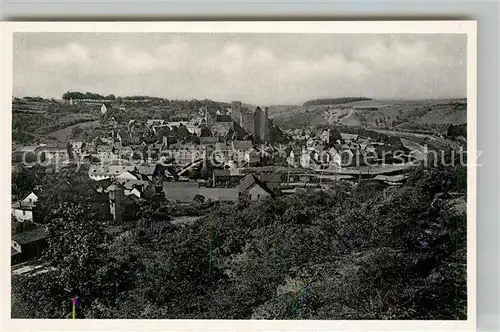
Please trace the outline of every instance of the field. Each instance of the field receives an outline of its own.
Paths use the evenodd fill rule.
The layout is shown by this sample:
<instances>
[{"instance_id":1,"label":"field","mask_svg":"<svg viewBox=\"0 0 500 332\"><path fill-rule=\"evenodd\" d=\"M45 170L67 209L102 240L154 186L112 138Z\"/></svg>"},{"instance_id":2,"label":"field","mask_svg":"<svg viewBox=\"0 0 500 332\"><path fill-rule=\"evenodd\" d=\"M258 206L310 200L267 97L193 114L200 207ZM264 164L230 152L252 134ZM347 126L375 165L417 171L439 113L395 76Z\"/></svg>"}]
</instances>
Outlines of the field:
<instances>
[{"instance_id":1,"label":"field","mask_svg":"<svg viewBox=\"0 0 500 332\"><path fill-rule=\"evenodd\" d=\"M453 100L416 100L412 101L400 100L365 100L333 105L296 106L290 105L271 106L269 113L274 122L284 129L300 128L304 126L324 124L356 126L363 126L370 128L432 131L439 133L445 132L448 124L464 124L467 119L467 104L465 99L457 99Z\"/></svg>"}]
</instances>

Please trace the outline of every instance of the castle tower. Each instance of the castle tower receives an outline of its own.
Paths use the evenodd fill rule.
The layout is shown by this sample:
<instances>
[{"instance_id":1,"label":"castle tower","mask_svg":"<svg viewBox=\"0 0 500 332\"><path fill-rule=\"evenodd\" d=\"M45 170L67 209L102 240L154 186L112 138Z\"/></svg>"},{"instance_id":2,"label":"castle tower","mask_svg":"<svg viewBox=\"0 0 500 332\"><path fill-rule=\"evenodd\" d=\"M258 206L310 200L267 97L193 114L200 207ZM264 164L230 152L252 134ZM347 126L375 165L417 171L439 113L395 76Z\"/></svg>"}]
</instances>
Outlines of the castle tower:
<instances>
[{"instance_id":1,"label":"castle tower","mask_svg":"<svg viewBox=\"0 0 500 332\"><path fill-rule=\"evenodd\" d=\"M236 123L240 123L241 113L241 101L232 101L231 104L231 116Z\"/></svg>"},{"instance_id":2,"label":"castle tower","mask_svg":"<svg viewBox=\"0 0 500 332\"><path fill-rule=\"evenodd\" d=\"M254 132L256 137L261 141L262 141L261 132L261 123L263 116L263 112L261 108L260 107L256 107L254 114Z\"/></svg>"},{"instance_id":3,"label":"castle tower","mask_svg":"<svg viewBox=\"0 0 500 332\"><path fill-rule=\"evenodd\" d=\"M111 184L107 189L108 191L110 208L110 212L115 222L119 222L123 221L123 218L125 206L125 200L124 189L121 185L117 184Z\"/></svg>"},{"instance_id":4,"label":"castle tower","mask_svg":"<svg viewBox=\"0 0 500 332\"><path fill-rule=\"evenodd\" d=\"M255 132L254 117L254 113L248 110L245 109L241 111L240 126L249 134L254 134Z\"/></svg>"},{"instance_id":5,"label":"castle tower","mask_svg":"<svg viewBox=\"0 0 500 332\"><path fill-rule=\"evenodd\" d=\"M213 122L213 117L208 110L208 108L207 106L203 106L204 117L206 124L207 128L209 128L209 130L212 126L214 121Z\"/></svg>"},{"instance_id":6,"label":"castle tower","mask_svg":"<svg viewBox=\"0 0 500 332\"><path fill-rule=\"evenodd\" d=\"M255 136L258 137L261 142L264 142L269 140L269 136L268 113L268 107L266 107L264 112L260 107L257 107L254 114L254 128Z\"/></svg>"},{"instance_id":7,"label":"castle tower","mask_svg":"<svg viewBox=\"0 0 500 332\"><path fill-rule=\"evenodd\" d=\"M262 115L260 131L261 131L261 140L264 141L268 141L269 139L269 123L268 119L269 111L269 107L265 107L265 109Z\"/></svg>"}]
</instances>

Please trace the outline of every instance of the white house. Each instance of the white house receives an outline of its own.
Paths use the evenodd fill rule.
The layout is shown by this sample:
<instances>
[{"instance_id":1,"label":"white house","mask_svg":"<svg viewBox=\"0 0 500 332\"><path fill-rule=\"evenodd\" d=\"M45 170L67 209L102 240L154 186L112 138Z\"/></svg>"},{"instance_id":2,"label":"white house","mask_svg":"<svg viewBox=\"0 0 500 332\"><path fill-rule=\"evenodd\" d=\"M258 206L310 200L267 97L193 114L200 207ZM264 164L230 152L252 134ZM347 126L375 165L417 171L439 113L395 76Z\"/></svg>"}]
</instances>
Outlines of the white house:
<instances>
[{"instance_id":1,"label":"white house","mask_svg":"<svg viewBox=\"0 0 500 332\"><path fill-rule=\"evenodd\" d=\"M100 109L101 113L102 115L103 113L103 115L107 113L107 108L105 104L103 103Z\"/></svg>"},{"instance_id":2,"label":"white house","mask_svg":"<svg viewBox=\"0 0 500 332\"><path fill-rule=\"evenodd\" d=\"M21 201L12 204L12 210L11 212L18 222L23 222L27 221L29 222L33 222L33 210L32 212L33 205L26 204Z\"/></svg>"},{"instance_id":3,"label":"white house","mask_svg":"<svg viewBox=\"0 0 500 332\"><path fill-rule=\"evenodd\" d=\"M306 150L307 149L303 149L302 153L300 157L300 163L301 167L306 168L307 168L310 166L311 158L311 152Z\"/></svg>"},{"instance_id":4,"label":"white house","mask_svg":"<svg viewBox=\"0 0 500 332\"><path fill-rule=\"evenodd\" d=\"M20 222L28 221L33 223L33 212L32 210L38 200L38 196L32 192L25 198L21 201L15 202L12 206L12 215Z\"/></svg>"},{"instance_id":5,"label":"white house","mask_svg":"<svg viewBox=\"0 0 500 332\"><path fill-rule=\"evenodd\" d=\"M81 141L72 141L74 142L70 142L71 148L72 153L73 157L77 157L83 154L83 142Z\"/></svg>"},{"instance_id":6,"label":"white house","mask_svg":"<svg viewBox=\"0 0 500 332\"><path fill-rule=\"evenodd\" d=\"M247 174L242 180L238 187L239 192L248 196L252 200L257 200L265 198L273 195L272 191L262 182L257 178L256 178L254 174Z\"/></svg>"},{"instance_id":7,"label":"white house","mask_svg":"<svg viewBox=\"0 0 500 332\"><path fill-rule=\"evenodd\" d=\"M23 200L22 202L34 205L37 201L38 200L38 196L32 192L24 199Z\"/></svg>"}]
</instances>

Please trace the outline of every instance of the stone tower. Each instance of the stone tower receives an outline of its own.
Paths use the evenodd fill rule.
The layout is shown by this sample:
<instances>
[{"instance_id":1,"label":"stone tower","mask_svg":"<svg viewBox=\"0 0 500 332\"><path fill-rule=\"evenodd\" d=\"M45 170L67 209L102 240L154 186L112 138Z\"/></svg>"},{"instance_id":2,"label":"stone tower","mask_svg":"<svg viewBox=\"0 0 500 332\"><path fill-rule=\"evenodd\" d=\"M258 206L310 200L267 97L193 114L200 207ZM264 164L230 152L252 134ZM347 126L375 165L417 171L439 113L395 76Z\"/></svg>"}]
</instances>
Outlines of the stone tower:
<instances>
[{"instance_id":1,"label":"stone tower","mask_svg":"<svg viewBox=\"0 0 500 332\"><path fill-rule=\"evenodd\" d=\"M209 111L207 106L203 106L202 108L202 112L203 112L206 125L206 127L210 129L214 123L214 118L210 112Z\"/></svg>"},{"instance_id":2,"label":"stone tower","mask_svg":"<svg viewBox=\"0 0 500 332\"><path fill-rule=\"evenodd\" d=\"M261 137L262 141L269 141L269 123L268 119L269 113L269 107L265 107L265 109L262 116L263 116L261 120Z\"/></svg>"},{"instance_id":3,"label":"stone tower","mask_svg":"<svg viewBox=\"0 0 500 332\"><path fill-rule=\"evenodd\" d=\"M108 191L110 208L110 212L115 222L119 222L123 221L123 217L125 208L125 200L124 189L121 185L117 184L111 184L107 189Z\"/></svg>"},{"instance_id":4,"label":"stone tower","mask_svg":"<svg viewBox=\"0 0 500 332\"><path fill-rule=\"evenodd\" d=\"M254 113L246 109L241 110L240 126L249 134L253 134L255 133L254 114Z\"/></svg>"},{"instance_id":5,"label":"stone tower","mask_svg":"<svg viewBox=\"0 0 500 332\"><path fill-rule=\"evenodd\" d=\"M260 107L257 107L254 113L254 128L255 136L258 137L261 142L264 142L269 140L269 136L268 115L268 107L266 107L264 112Z\"/></svg>"},{"instance_id":6,"label":"stone tower","mask_svg":"<svg viewBox=\"0 0 500 332\"><path fill-rule=\"evenodd\" d=\"M263 112L261 108L257 106L254 112L254 129L255 137L259 139L259 141L262 141L261 134L261 123L263 116Z\"/></svg>"},{"instance_id":7,"label":"stone tower","mask_svg":"<svg viewBox=\"0 0 500 332\"><path fill-rule=\"evenodd\" d=\"M241 101L232 101L231 104L231 116L236 123L240 123L241 113Z\"/></svg>"}]
</instances>

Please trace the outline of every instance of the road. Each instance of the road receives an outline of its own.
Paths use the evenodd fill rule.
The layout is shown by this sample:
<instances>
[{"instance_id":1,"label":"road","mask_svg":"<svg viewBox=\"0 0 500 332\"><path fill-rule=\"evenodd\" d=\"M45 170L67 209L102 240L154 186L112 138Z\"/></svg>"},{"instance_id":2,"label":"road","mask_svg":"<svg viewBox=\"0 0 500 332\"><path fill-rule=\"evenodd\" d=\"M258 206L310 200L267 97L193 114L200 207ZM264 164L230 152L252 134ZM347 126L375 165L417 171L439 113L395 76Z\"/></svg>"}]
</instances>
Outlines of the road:
<instances>
[{"instance_id":1,"label":"road","mask_svg":"<svg viewBox=\"0 0 500 332\"><path fill-rule=\"evenodd\" d=\"M382 133L399 137L414 137L422 139L429 139L430 143L435 142L442 145L449 146L455 149L458 148L458 144L455 142L451 140L433 135L416 133L403 131L388 130L380 129L369 129L371 130Z\"/></svg>"}]
</instances>

